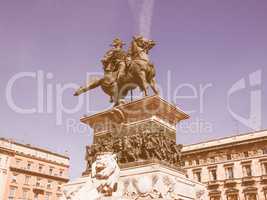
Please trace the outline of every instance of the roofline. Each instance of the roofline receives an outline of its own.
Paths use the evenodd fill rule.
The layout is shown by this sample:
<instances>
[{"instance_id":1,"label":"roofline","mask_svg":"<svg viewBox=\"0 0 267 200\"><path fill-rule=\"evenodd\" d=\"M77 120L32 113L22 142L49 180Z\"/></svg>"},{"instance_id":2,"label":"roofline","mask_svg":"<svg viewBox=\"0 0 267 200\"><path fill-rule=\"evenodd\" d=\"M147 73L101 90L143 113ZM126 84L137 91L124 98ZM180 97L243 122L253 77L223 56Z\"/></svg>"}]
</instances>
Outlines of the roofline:
<instances>
[{"instance_id":1,"label":"roofline","mask_svg":"<svg viewBox=\"0 0 267 200\"><path fill-rule=\"evenodd\" d=\"M12 144L17 145L31 149L39 151L50 154L63 158L70 160L70 157L63 154L55 153L57 152L52 152L52 151L47 149L34 146L33 146L30 144L24 144L17 142L12 139L9 139L1 137L0 140L8 142Z\"/></svg>"},{"instance_id":2,"label":"roofline","mask_svg":"<svg viewBox=\"0 0 267 200\"><path fill-rule=\"evenodd\" d=\"M267 131L267 129L261 129L263 130L253 131L255 132L250 131L252 132L247 132L235 135L228 136L214 139L209 140L196 143L185 145L184 146L184 147L188 147L192 146L199 145L211 142L214 142L220 140L229 139L235 137L248 135L258 133ZM199 148L197 149L210 148L208 147L201 147L203 148ZM231 141L233 142L229 142L229 144L232 143L237 142L235 141ZM189 151L191 151L190 149Z\"/></svg>"}]
</instances>

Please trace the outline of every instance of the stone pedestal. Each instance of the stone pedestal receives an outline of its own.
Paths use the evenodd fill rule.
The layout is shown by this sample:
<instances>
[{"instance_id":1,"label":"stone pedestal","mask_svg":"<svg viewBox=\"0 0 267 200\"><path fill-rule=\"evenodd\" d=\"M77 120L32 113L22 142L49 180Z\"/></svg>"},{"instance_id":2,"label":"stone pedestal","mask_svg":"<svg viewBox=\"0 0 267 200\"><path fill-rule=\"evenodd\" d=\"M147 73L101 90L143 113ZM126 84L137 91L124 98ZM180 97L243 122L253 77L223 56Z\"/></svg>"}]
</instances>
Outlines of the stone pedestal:
<instances>
[{"instance_id":1,"label":"stone pedestal","mask_svg":"<svg viewBox=\"0 0 267 200\"><path fill-rule=\"evenodd\" d=\"M190 117L181 110L158 96L151 96L145 98L121 105L94 115L84 117L80 120L91 127L94 132L93 144L87 147L86 159L87 163L87 167L83 174L83 177L73 182L66 185L66 191L76 193L85 186L86 182L91 182L91 174L92 164L99 153L111 152L117 155L117 160L120 170L117 188L109 198L122 199L173 199L180 200L205 199L205 189L204 185L188 179L183 171L180 167L181 161L181 151L182 145L176 144L176 127L177 123Z\"/></svg>"},{"instance_id":2,"label":"stone pedestal","mask_svg":"<svg viewBox=\"0 0 267 200\"><path fill-rule=\"evenodd\" d=\"M189 116L181 110L157 96L150 96L139 100L128 103L94 115L82 118L81 121L91 127L94 131L93 145L87 147L87 154L86 159L88 162L87 168L83 175L90 173L91 165L97 152L112 152L117 153L119 165L129 164L153 159L164 162L166 164L179 167L180 163L180 151L182 145L176 145L176 124L180 121L188 118Z\"/></svg>"},{"instance_id":3,"label":"stone pedestal","mask_svg":"<svg viewBox=\"0 0 267 200\"><path fill-rule=\"evenodd\" d=\"M156 199L177 200L181 200L204 199L205 193L205 186L201 184L194 181L188 179L183 172L174 168L155 162L141 164L140 165L122 169L120 174L119 185L120 190L118 191L119 195L123 197L123 199L128 200L137 199L135 200L148 199Z\"/></svg>"},{"instance_id":4,"label":"stone pedestal","mask_svg":"<svg viewBox=\"0 0 267 200\"><path fill-rule=\"evenodd\" d=\"M204 185L200 183L191 180L186 177L183 172L171 167L155 162L145 163L122 169L121 169L119 178L118 183L118 190L110 197L103 197L99 199L103 200L105 199L110 200L144 200L153 199L176 200L208 200L207 193ZM65 188L69 194L73 193L74 195L85 186L86 188L86 183L91 182L91 176L85 176L66 185ZM85 192L85 196L89 196Z\"/></svg>"}]
</instances>

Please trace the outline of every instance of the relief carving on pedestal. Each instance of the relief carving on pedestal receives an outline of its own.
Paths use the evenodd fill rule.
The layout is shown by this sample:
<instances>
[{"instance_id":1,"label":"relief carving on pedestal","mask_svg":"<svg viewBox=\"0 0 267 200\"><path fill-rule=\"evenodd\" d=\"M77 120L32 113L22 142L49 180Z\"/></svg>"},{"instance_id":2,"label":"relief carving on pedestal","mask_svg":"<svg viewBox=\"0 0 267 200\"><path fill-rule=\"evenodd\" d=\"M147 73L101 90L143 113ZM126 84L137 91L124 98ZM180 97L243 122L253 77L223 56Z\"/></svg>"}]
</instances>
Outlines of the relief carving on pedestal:
<instances>
[{"instance_id":1,"label":"relief carving on pedestal","mask_svg":"<svg viewBox=\"0 0 267 200\"><path fill-rule=\"evenodd\" d=\"M175 177L156 175L145 175L147 176L142 176L131 179L128 179L124 181L123 189L123 193L122 196L126 199L133 199L137 200L148 199L157 199L176 200L180 200L181 196L179 194L180 188L179 181ZM202 200L206 199L205 196L205 191L203 190L198 190L196 194L196 200Z\"/></svg>"},{"instance_id":2,"label":"relief carving on pedestal","mask_svg":"<svg viewBox=\"0 0 267 200\"><path fill-rule=\"evenodd\" d=\"M163 133L151 132L148 130L146 130L141 133L134 134L121 137L114 137L110 134L105 137L98 139L97 143L90 146L87 146L86 150L87 170L91 169L92 162L94 161L96 153L103 152L111 152L115 153L118 157L118 162L122 164L142 160L153 160L164 161L168 163L176 166L180 166L181 162L181 153L182 145L177 145L174 139L165 136Z\"/></svg>"}]
</instances>

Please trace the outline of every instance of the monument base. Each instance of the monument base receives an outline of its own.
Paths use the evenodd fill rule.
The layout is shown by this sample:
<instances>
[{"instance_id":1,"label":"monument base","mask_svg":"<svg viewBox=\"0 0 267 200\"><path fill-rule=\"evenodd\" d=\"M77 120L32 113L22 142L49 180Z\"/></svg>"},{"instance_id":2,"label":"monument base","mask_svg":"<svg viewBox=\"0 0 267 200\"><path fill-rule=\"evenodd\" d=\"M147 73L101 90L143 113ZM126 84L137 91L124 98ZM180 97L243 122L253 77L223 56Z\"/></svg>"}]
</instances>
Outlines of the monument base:
<instances>
[{"instance_id":1,"label":"monument base","mask_svg":"<svg viewBox=\"0 0 267 200\"><path fill-rule=\"evenodd\" d=\"M117 191L112 194L112 197L102 197L97 199L104 199L139 200L155 199L178 200L203 200L208 199L206 190L204 185L198 182L193 181L187 178L183 171L184 170L178 170L175 168L155 162L149 163L140 163L139 165L135 165L131 167L122 168L120 171L120 176L118 182ZM64 192L68 198L68 196L76 196L76 194L84 192L85 194L78 195L84 197L84 199L78 199L81 200L93 199L85 193L87 190L85 188L91 180L91 176L86 176L78 179L65 185Z\"/></svg>"}]
</instances>

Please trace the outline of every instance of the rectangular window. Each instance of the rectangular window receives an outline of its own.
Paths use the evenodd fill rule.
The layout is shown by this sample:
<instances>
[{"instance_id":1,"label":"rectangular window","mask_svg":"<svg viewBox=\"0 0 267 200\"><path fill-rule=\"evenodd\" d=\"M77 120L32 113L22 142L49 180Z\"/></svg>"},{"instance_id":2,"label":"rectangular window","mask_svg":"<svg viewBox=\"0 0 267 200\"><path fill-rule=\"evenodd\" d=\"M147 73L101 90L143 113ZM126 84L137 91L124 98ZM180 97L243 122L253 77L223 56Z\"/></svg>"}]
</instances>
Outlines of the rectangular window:
<instances>
[{"instance_id":1,"label":"rectangular window","mask_svg":"<svg viewBox=\"0 0 267 200\"><path fill-rule=\"evenodd\" d=\"M29 190L27 189L23 189L22 198L22 200L28 200L28 195L29 197L28 193L29 195Z\"/></svg>"},{"instance_id":2,"label":"rectangular window","mask_svg":"<svg viewBox=\"0 0 267 200\"><path fill-rule=\"evenodd\" d=\"M27 170L31 170L32 166L32 162L28 162L27 165Z\"/></svg>"},{"instance_id":3,"label":"rectangular window","mask_svg":"<svg viewBox=\"0 0 267 200\"><path fill-rule=\"evenodd\" d=\"M53 173L53 168L51 166L49 169L49 175L52 175Z\"/></svg>"},{"instance_id":4,"label":"rectangular window","mask_svg":"<svg viewBox=\"0 0 267 200\"><path fill-rule=\"evenodd\" d=\"M192 160L189 161L189 166L192 166Z\"/></svg>"},{"instance_id":5,"label":"rectangular window","mask_svg":"<svg viewBox=\"0 0 267 200\"><path fill-rule=\"evenodd\" d=\"M21 163L22 160L18 159L16 159L16 166L19 167Z\"/></svg>"},{"instance_id":6,"label":"rectangular window","mask_svg":"<svg viewBox=\"0 0 267 200\"><path fill-rule=\"evenodd\" d=\"M216 181L217 179L217 170L215 169L211 169L210 172L210 181Z\"/></svg>"},{"instance_id":7,"label":"rectangular window","mask_svg":"<svg viewBox=\"0 0 267 200\"><path fill-rule=\"evenodd\" d=\"M41 174L43 170L43 165L39 164L38 170Z\"/></svg>"},{"instance_id":8,"label":"rectangular window","mask_svg":"<svg viewBox=\"0 0 267 200\"><path fill-rule=\"evenodd\" d=\"M249 155L247 151L242 153L245 155L243 156L245 157L249 157Z\"/></svg>"},{"instance_id":9,"label":"rectangular window","mask_svg":"<svg viewBox=\"0 0 267 200\"><path fill-rule=\"evenodd\" d=\"M11 179L12 183L17 183L17 179L18 175L17 173L13 173L12 176L12 181Z\"/></svg>"},{"instance_id":10,"label":"rectangular window","mask_svg":"<svg viewBox=\"0 0 267 200\"><path fill-rule=\"evenodd\" d=\"M63 170L60 170L59 175L60 176L64 175L63 174Z\"/></svg>"},{"instance_id":11,"label":"rectangular window","mask_svg":"<svg viewBox=\"0 0 267 200\"><path fill-rule=\"evenodd\" d=\"M44 200L50 200L51 198L51 193L46 192L45 195Z\"/></svg>"},{"instance_id":12,"label":"rectangular window","mask_svg":"<svg viewBox=\"0 0 267 200\"><path fill-rule=\"evenodd\" d=\"M3 166L7 166L9 159L9 157L6 157L5 161L5 165Z\"/></svg>"},{"instance_id":13,"label":"rectangular window","mask_svg":"<svg viewBox=\"0 0 267 200\"><path fill-rule=\"evenodd\" d=\"M10 187L9 195L9 199L11 200L15 199L17 188L15 187Z\"/></svg>"},{"instance_id":14,"label":"rectangular window","mask_svg":"<svg viewBox=\"0 0 267 200\"><path fill-rule=\"evenodd\" d=\"M25 177L25 181L24 184L29 185L30 179L31 177L26 175Z\"/></svg>"},{"instance_id":15,"label":"rectangular window","mask_svg":"<svg viewBox=\"0 0 267 200\"><path fill-rule=\"evenodd\" d=\"M227 196L227 200L238 200L238 194L228 194Z\"/></svg>"},{"instance_id":16,"label":"rectangular window","mask_svg":"<svg viewBox=\"0 0 267 200\"><path fill-rule=\"evenodd\" d=\"M232 158L231 159L231 154L227 154L227 160L231 160Z\"/></svg>"},{"instance_id":17,"label":"rectangular window","mask_svg":"<svg viewBox=\"0 0 267 200\"><path fill-rule=\"evenodd\" d=\"M210 163L215 163L215 157L210 157L209 159Z\"/></svg>"},{"instance_id":18,"label":"rectangular window","mask_svg":"<svg viewBox=\"0 0 267 200\"><path fill-rule=\"evenodd\" d=\"M249 164L245 165L243 165L243 175L244 177L248 177L252 176L252 174L251 165Z\"/></svg>"},{"instance_id":19,"label":"rectangular window","mask_svg":"<svg viewBox=\"0 0 267 200\"><path fill-rule=\"evenodd\" d=\"M252 194L246 194L245 196L245 200L257 200L257 195L254 193L250 193Z\"/></svg>"},{"instance_id":20,"label":"rectangular window","mask_svg":"<svg viewBox=\"0 0 267 200\"><path fill-rule=\"evenodd\" d=\"M47 187L47 189L51 189L52 187L52 181L50 180L48 180Z\"/></svg>"},{"instance_id":21,"label":"rectangular window","mask_svg":"<svg viewBox=\"0 0 267 200\"><path fill-rule=\"evenodd\" d=\"M60 191L61 191L61 187L62 183L60 182L58 182L58 185L57 190Z\"/></svg>"},{"instance_id":22,"label":"rectangular window","mask_svg":"<svg viewBox=\"0 0 267 200\"><path fill-rule=\"evenodd\" d=\"M194 180L199 181L197 182L201 182L201 171L195 171L194 174Z\"/></svg>"},{"instance_id":23,"label":"rectangular window","mask_svg":"<svg viewBox=\"0 0 267 200\"><path fill-rule=\"evenodd\" d=\"M234 177L233 167L231 165L230 167L226 167L225 169L226 173L226 179L233 179Z\"/></svg>"},{"instance_id":24,"label":"rectangular window","mask_svg":"<svg viewBox=\"0 0 267 200\"><path fill-rule=\"evenodd\" d=\"M36 185L37 187L41 187L41 178L37 178Z\"/></svg>"}]
</instances>

